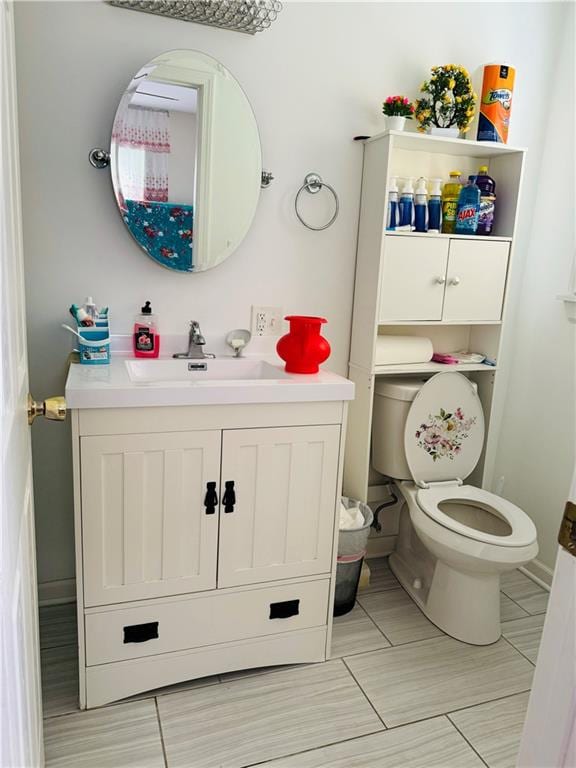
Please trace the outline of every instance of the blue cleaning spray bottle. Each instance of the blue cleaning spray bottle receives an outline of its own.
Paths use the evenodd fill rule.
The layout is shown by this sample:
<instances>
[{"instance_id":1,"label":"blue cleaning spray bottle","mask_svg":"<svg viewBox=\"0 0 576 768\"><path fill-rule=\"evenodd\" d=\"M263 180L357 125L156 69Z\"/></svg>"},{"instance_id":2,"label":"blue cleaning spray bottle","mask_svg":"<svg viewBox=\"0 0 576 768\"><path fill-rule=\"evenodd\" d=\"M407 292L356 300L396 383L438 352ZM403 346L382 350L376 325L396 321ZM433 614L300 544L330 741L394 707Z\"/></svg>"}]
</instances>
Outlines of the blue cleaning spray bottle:
<instances>
[{"instance_id":1,"label":"blue cleaning spray bottle","mask_svg":"<svg viewBox=\"0 0 576 768\"><path fill-rule=\"evenodd\" d=\"M397 227L399 223L399 211L397 177L391 177L389 184L388 204L387 225L387 230L394 231Z\"/></svg>"},{"instance_id":2,"label":"blue cleaning spray bottle","mask_svg":"<svg viewBox=\"0 0 576 768\"><path fill-rule=\"evenodd\" d=\"M468 177L468 184L461 190L459 195L455 227L455 234L472 235L477 233L480 206L480 199L481 193L479 188L476 184L476 176L472 175Z\"/></svg>"},{"instance_id":3,"label":"blue cleaning spray bottle","mask_svg":"<svg viewBox=\"0 0 576 768\"><path fill-rule=\"evenodd\" d=\"M400 217L400 226L404 228L410 229L412 228L414 212L414 198L413 177L405 179L403 188L399 203Z\"/></svg>"},{"instance_id":4,"label":"blue cleaning spray bottle","mask_svg":"<svg viewBox=\"0 0 576 768\"><path fill-rule=\"evenodd\" d=\"M442 179L434 178L436 179L431 179L431 190L428 205L428 231L434 233L439 233L441 226L442 194Z\"/></svg>"},{"instance_id":5,"label":"blue cleaning spray bottle","mask_svg":"<svg viewBox=\"0 0 576 768\"><path fill-rule=\"evenodd\" d=\"M426 180L424 177L420 177L417 182L415 193L415 203L414 207L415 215L415 230L418 232L427 232L427 200L428 196L426 184Z\"/></svg>"}]
</instances>

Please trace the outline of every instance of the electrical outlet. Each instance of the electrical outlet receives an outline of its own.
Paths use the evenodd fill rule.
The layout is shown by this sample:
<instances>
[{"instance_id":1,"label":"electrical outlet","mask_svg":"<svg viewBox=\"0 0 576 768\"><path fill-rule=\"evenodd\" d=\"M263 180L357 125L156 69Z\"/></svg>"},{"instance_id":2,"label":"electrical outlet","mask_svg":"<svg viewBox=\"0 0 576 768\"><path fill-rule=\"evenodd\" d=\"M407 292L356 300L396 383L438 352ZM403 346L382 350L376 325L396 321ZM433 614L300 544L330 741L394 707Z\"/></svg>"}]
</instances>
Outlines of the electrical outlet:
<instances>
[{"instance_id":1,"label":"electrical outlet","mask_svg":"<svg viewBox=\"0 0 576 768\"><path fill-rule=\"evenodd\" d=\"M282 329L282 307L258 306L253 305L252 310L251 331L253 336L279 336Z\"/></svg>"}]
</instances>

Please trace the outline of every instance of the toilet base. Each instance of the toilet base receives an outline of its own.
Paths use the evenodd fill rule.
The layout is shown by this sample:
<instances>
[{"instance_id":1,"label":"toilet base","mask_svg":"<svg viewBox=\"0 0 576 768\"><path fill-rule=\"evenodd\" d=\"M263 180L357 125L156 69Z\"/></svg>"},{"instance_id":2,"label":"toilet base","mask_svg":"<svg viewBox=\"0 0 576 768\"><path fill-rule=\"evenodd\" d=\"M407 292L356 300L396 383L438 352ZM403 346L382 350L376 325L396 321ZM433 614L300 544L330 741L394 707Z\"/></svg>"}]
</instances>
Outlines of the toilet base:
<instances>
[{"instance_id":1,"label":"toilet base","mask_svg":"<svg viewBox=\"0 0 576 768\"><path fill-rule=\"evenodd\" d=\"M390 567L402 586L430 621L445 633L458 640L474 645L487 645L495 642L501 637L500 603L500 574L474 574L458 571L445 563L438 561L428 553L428 559L435 561L431 581L421 575L431 563L423 563L420 558L415 562L410 562L410 558L403 557L401 552L394 552L389 559Z\"/></svg>"}]
</instances>

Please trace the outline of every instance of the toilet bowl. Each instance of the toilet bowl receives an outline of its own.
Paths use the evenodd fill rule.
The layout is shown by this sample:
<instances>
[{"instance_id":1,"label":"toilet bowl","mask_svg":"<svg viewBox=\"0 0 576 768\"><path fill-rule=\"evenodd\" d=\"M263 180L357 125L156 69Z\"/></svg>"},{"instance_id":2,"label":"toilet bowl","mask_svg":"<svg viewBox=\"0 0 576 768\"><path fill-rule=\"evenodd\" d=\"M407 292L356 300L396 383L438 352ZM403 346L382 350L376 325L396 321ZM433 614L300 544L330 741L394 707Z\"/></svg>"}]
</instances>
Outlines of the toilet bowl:
<instances>
[{"instance_id":1,"label":"toilet bowl","mask_svg":"<svg viewBox=\"0 0 576 768\"><path fill-rule=\"evenodd\" d=\"M536 527L523 510L501 497L463 482L476 466L482 451L484 440L483 410L474 384L460 373L439 373L425 382L409 379L384 380L377 384L373 420L373 464L378 471L401 481L397 485L406 502L402 510L397 548L390 558L390 566L402 585L430 620L449 635L468 643L482 645L494 642L500 637L500 574L526 564L538 554Z\"/></svg>"}]
</instances>

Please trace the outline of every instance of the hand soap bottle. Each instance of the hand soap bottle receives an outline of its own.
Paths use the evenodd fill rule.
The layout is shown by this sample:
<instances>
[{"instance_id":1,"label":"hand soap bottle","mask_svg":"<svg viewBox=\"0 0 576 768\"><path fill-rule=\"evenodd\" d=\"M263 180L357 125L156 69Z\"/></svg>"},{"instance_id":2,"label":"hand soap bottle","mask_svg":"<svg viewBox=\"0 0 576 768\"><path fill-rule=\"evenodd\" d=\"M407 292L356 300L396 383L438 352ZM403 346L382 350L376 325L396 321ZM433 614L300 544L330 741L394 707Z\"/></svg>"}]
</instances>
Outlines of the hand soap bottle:
<instances>
[{"instance_id":1,"label":"hand soap bottle","mask_svg":"<svg viewBox=\"0 0 576 768\"><path fill-rule=\"evenodd\" d=\"M158 331L157 315L152 314L152 309L150 301L146 301L145 306L141 308L141 313L136 316L133 332L133 346L134 356L138 358L158 358L160 349L160 337Z\"/></svg>"}]
</instances>

